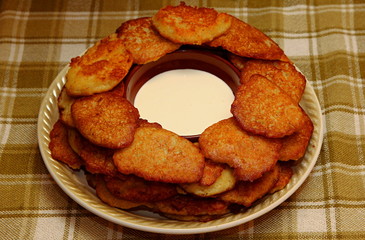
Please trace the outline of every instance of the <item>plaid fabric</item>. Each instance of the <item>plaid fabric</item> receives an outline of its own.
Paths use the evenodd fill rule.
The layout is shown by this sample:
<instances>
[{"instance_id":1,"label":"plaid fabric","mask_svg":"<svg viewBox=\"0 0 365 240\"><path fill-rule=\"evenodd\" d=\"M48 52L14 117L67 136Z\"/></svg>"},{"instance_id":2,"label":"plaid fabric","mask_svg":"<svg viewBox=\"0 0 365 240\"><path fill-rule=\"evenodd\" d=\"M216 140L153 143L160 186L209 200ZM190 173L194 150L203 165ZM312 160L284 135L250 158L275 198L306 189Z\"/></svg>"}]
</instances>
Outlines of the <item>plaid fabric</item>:
<instances>
[{"instance_id":1,"label":"plaid fabric","mask_svg":"<svg viewBox=\"0 0 365 240\"><path fill-rule=\"evenodd\" d=\"M69 62L70 58L79 54L97 40L113 32L123 21L143 16L151 16L160 8L168 4L176 5L180 1L100 1L84 0L50 1L2 0L0 6L0 239L193 239L365 239L365 75L365 1L234 1L207 0L199 1L186 1L187 4L212 7L236 16L260 29L275 40L302 71L315 89L323 111L325 129L323 147L317 163L309 177L296 193L277 208L261 217L242 225L218 232L185 236L147 233L119 226L96 216L81 207L64 193L52 179L44 165L38 149L36 126L39 107L46 90L61 69Z\"/></svg>"}]
</instances>

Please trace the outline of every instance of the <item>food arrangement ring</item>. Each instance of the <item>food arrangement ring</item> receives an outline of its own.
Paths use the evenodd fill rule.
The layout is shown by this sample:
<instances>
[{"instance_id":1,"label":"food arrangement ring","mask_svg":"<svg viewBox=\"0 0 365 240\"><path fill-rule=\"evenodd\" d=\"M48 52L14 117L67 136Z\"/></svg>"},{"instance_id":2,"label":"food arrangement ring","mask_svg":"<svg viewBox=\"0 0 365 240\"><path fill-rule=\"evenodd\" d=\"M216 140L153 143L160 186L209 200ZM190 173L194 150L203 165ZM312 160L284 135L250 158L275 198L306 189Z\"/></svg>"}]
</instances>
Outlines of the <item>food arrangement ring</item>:
<instances>
[{"instance_id":1,"label":"food arrangement ring","mask_svg":"<svg viewBox=\"0 0 365 240\"><path fill-rule=\"evenodd\" d=\"M181 69L192 69L204 71L212 74L223 80L228 85L232 92L236 91L239 84L239 78L240 72L231 63L214 51L210 49L193 47L195 48L191 49L187 48L182 50L178 50L161 57L159 60L142 65L137 65L130 70L124 81L125 83L125 97L133 104L136 96L141 87L148 81L155 76L161 73L172 70ZM198 140L199 134L195 135L188 135L184 137L194 142ZM186 93L187 97L190 94ZM199 121L198 117L196 120Z\"/></svg>"},{"instance_id":2,"label":"food arrangement ring","mask_svg":"<svg viewBox=\"0 0 365 240\"><path fill-rule=\"evenodd\" d=\"M70 67L65 67L52 83L42 103L38 120L38 137L40 150L44 161L47 168L57 183L69 196L86 209L103 218L118 224L140 230L160 233L179 234L190 234L210 232L224 229L238 225L254 219L270 211L283 202L297 190L309 175L318 157L322 143L323 131L320 105L313 89L307 80L299 105L309 117L313 123L314 128L304 156L296 162L290 182L282 190L266 196L256 202L250 207L236 213L232 212L224 214L220 218L205 222L182 221L167 219L151 212L142 210L134 211L126 211L107 205L96 196L95 189L90 186L86 179L84 171L74 171L64 164L52 157L52 152L49 147L51 141L50 136L53 126L59 119L59 97L67 81L66 76L69 71ZM189 54L201 54L201 50L210 52L202 55L201 62L207 62L211 59L218 59L210 53L218 47L225 49L226 58L238 68L246 61L236 63L229 53L234 53L233 57L242 56L242 51L246 52L245 59L262 58L260 51L260 46L266 45L264 52L271 48L278 49L277 45L271 41L264 41L269 38L259 31L246 24L241 23L236 26L237 19L231 19L231 24L226 28L227 15L221 16L220 20L226 29L221 33L214 27L214 37L208 36L205 44L210 46L200 50L193 49ZM134 68L130 71L122 74L126 75L125 95L131 102L139 88L138 81L146 81L149 77L143 80L139 75L157 74L155 67L149 68L145 66L155 64L154 60ZM264 37L263 41L257 44L259 51L254 51L240 48L236 46L227 46L227 41L232 42L236 30L243 28ZM221 72L222 64L213 65L202 70L213 69L216 75L229 73L229 77L220 77L224 79L235 79L229 84L235 92L238 85L237 70L228 62ZM168 57L182 52L176 51L182 46L187 46L185 41L196 41L182 37L178 39L173 39L178 46L173 46L169 51L174 53L166 55ZM280 48L276 51L269 51L268 60L278 60L290 62ZM172 11L173 7L167 7L159 11L155 18L161 15L166 11ZM191 10L189 6L179 5L185 10ZM200 136L192 136L194 142ZM206 11L199 8L193 8L193 10ZM124 61L132 64L130 59ZM241 38L241 42L248 39ZM195 65L201 66L203 64L199 63ZM240 44L245 45L245 41Z\"/></svg>"}]
</instances>

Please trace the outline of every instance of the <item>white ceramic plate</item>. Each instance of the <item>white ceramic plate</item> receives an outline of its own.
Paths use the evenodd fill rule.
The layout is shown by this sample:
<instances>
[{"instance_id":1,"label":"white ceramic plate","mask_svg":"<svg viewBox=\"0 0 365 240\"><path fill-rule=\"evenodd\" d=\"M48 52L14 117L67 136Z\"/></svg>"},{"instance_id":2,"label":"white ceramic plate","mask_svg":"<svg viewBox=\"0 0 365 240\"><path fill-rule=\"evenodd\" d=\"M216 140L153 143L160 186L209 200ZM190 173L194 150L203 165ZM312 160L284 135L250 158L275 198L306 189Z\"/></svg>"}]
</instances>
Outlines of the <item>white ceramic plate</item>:
<instances>
[{"instance_id":1,"label":"white ceramic plate","mask_svg":"<svg viewBox=\"0 0 365 240\"><path fill-rule=\"evenodd\" d=\"M239 225L254 219L268 212L276 207L283 202L294 193L305 180L311 171L317 160L322 145L323 133L322 117L319 102L311 85L307 82L306 88L300 104L313 121L314 127L314 131L304 158L294 167L294 174L289 184L282 190L266 197L258 201L258 203L244 212L236 214L229 214L222 218L205 223L199 222L185 222L166 219L145 211L130 212L111 207L103 203L95 194L95 190L88 186L82 171L80 172L73 171L63 164L53 159L48 147L50 139L49 134L52 129L53 125L58 119L57 99L65 82L65 77L68 67L65 67L58 75L49 88L41 105L38 121L38 139L40 150L45 164L54 179L64 192L79 204L91 212L105 219L118 224L135 229L140 230L159 233L174 234L193 234L211 232L225 229Z\"/></svg>"}]
</instances>

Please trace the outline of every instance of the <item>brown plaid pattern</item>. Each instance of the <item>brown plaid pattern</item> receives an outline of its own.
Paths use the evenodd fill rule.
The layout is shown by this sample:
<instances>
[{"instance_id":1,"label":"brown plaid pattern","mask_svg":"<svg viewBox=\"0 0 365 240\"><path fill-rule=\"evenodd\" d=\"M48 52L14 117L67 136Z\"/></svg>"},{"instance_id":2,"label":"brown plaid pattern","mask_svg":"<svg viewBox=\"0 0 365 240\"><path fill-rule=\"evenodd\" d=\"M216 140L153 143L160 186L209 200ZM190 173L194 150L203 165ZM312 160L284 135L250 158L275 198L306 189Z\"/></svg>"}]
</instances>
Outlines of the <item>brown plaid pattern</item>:
<instances>
[{"instance_id":1,"label":"brown plaid pattern","mask_svg":"<svg viewBox=\"0 0 365 240\"><path fill-rule=\"evenodd\" d=\"M96 216L81 207L64 193L53 180L44 165L38 149L36 128L39 107L47 88L62 68L69 62L70 58L79 54L96 41L114 31L124 20L152 15L161 7L170 4L176 5L180 1L150 1L146 0L126 1L100 1L88 0L42 1L2 0L0 4L0 239L365 239L365 45L365 1L354 1L234 1L205 0L197 1L186 1L187 4L212 7L240 18L260 29L275 40L305 75L314 88L321 104L325 128L323 146L317 163L308 179L289 199L268 214L242 225L218 232L187 236L147 233L119 226Z\"/></svg>"}]
</instances>

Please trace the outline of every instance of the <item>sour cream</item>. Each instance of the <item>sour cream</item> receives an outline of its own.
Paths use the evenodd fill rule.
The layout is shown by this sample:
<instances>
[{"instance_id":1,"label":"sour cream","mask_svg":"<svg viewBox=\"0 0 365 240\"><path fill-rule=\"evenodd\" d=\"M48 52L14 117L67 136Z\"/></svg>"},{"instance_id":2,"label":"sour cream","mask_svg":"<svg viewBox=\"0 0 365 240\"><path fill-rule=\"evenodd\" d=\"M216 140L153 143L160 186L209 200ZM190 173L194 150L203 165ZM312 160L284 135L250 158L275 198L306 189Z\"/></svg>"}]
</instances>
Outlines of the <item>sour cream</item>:
<instances>
[{"instance_id":1,"label":"sour cream","mask_svg":"<svg viewBox=\"0 0 365 240\"><path fill-rule=\"evenodd\" d=\"M234 95L230 87L224 81L212 74L207 72L193 69L179 69L163 72L153 77L142 86L135 97L134 106L138 108L141 118L147 119L150 122L158 122L166 129L174 132L182 136L195 135L201 134L207 127L223 119L231 117L230 107L234 99Z\"/></svg>"}]
</instances>

